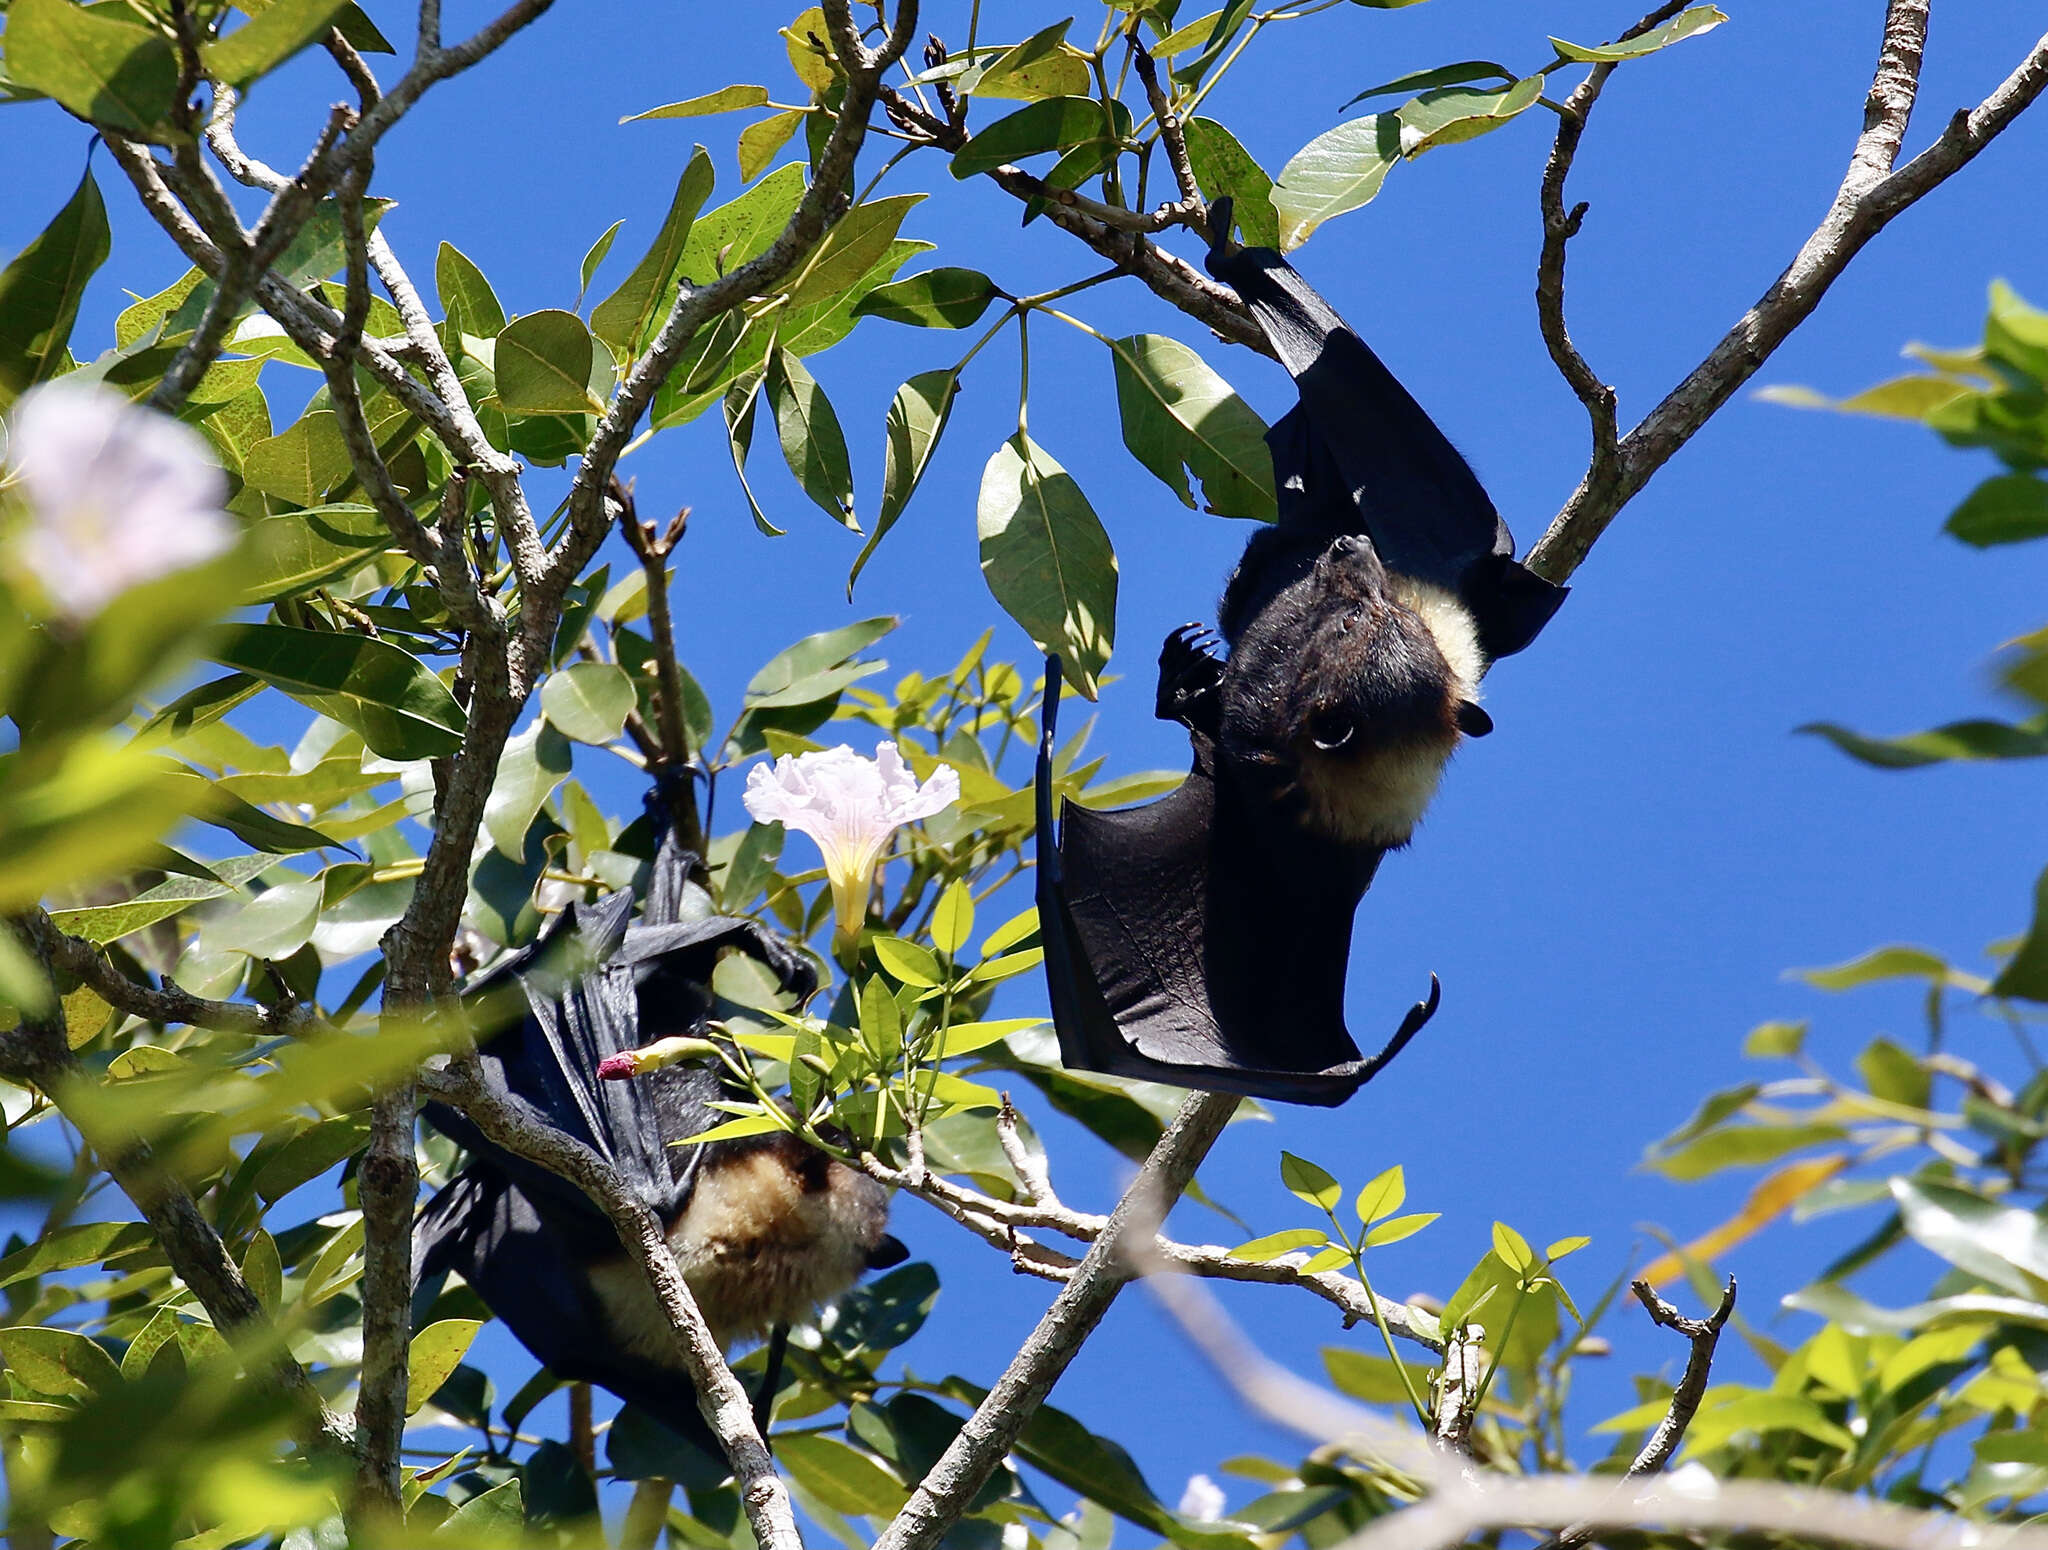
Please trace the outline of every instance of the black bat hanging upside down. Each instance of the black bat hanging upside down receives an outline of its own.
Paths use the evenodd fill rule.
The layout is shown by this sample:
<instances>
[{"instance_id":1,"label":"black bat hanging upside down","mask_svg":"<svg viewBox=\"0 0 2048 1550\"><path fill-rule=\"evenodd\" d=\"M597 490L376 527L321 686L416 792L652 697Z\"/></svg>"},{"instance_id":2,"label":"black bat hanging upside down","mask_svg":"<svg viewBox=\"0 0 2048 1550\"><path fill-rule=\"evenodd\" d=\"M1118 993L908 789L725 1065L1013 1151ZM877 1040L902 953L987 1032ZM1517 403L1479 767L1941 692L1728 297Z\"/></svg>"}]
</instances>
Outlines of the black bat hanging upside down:
<instances>
[{"instance_id":1,"label":"black bat hanging upside down","mask_svg":"<svg viewBox=\"0 0 2048 1550\"><path fill-rule=\"evenodd\" d=\"M763 1421L778 1382L782 1332L843 1295L865 1270L900 1262L906 1251L886 1230L888 1198L882 1185L786 1133L676 1147L729 1117L709 1104L730 1096L712 1064L679 1064L622 1082L599 1079L604 1060L667 1035L697 1033L712 1006L708 986L717 957L730 948L760 959L789 991L809 994L815 971L786 941L750 921L720 917L678 920L686 857L664 839L643 916L633 922L630 891L571 909L535 944L469 987L481 991L515 976L528 1004L525 1016L482 1044L487 1078L508 1102L595 1149L664 1224L670 1249L721 1347L763 1336L774 1340L756 1416ZM701 1444L711 1443L662 1309L604 1213L572 1183L500 1149L453 1109L432 1105L427 1118L470 1152L465 1166L420 1210L415 1227L416 1303L429 1299L448 1270L456 1270L537 1358L562 1378L597 1383Z\"/></svg>"},{"instance_id":2,"label":"black bat hanging upside down","mask_svg":"<svg viewBox=\"0 0 2048 1550\"><path fill-rule=\"evenodd\" d=\"M1297 384L1300 400L1270 431L1279 520L1253 535L1225 589L1218 618L1228 657L1219 661L1196 625L1170 635L1161 654L1157 714L1189 728L1195 767L1178 792L1139 808L1104 813L1068 803L1054 843L1050 762L1060 673L1050 662L1038 783L1038 893L1054 1019L1067 1065L1218 1091L1328 1105L1342 1102L1400 1049L1436 1010L1436 981L1378 1057L1362 1059L1344 1024L1343 995L1354 912L1386 852L1407 844L1461 738L1492 730L1478 693L1487 665L1530 644L1565 595L1515 561L1511 536L1464 459L1366 345L1276 251L1232 246L1228 200L1212 206L1210 272L1236 289Z\"/></svg>"}]
</instances>

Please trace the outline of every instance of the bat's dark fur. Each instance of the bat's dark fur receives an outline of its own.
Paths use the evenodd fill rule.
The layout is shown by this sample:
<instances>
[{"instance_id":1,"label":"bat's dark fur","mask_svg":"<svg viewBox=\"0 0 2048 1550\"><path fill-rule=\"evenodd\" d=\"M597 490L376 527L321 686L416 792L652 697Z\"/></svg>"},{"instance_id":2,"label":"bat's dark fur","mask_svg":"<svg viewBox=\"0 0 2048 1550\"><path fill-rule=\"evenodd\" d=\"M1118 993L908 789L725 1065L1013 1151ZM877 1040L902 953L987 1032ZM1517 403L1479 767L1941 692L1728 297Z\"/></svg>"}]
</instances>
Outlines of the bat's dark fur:
<instances>
[{"instance_id":1,"label":"bat's dark fur","mask_svg":"<svg viewBox=\"0 0 2048 1550\"><path fill-rule=\"evenodd\" d=\"M1514 562L1512 538L1462 457L1375 356L1276 251L1230 248L1228 203L1213 208L1210 271L1236 288L1299 386L1300 402L1271 429L1279 520L1250 539L1218 609L1227 658L1218 660L1193 625L1170 636L1162 652L1158 714L1189 727L1195 767L1181 791L1141 808L1103 814L1071 805L1053 846L1050 742L1059 673L1050 671L1039 787L1039 897L1056 1025L1067 1064L1198 1087L1317 1103L1340 1103L1426 1020L1436 996L1412 1010L1387 1052L1366 1062L1344 1029L1342 1002L1353 914L1385 851L1407 845L1459 740L1492 730L1477 693L1488 662L1528 645L1564 595Z\"/></svg>"},{"instance_id":2,"label":"bat's dark fur","mask_svg":"<svg viewBox=\"0 0 2048 1550\"><path fill-rule=\"evenodd\" d=\"M686 858L664 843L646 915L629 926L630 893L576 908L543 941L485 980L516 976L528 998L529 1014L482 1044L486 1078L508 1102L594 1148L663 1223L671 1250L722 1348L804 1319L844 1294L864 1270L901 1261L904 1248L886 1233L888 1199L881 1185L790 1135L759 1136L680 1147L671 1144L728 1118L710 1104L729 1095L710 1065L675 1066L627 1081L599 1081L596 1068L606 1058L669 1034L695 1032L712 1006L707 982L722 951L743 951L765 962L788 989L806 995L816 984L810 965L788 943L748 921L717 918L676 921ZM563 1378L597 1383L703 1444L710 1438L658 1303L603 1212L572 1184L497 1148L457 1112L430 1105L428 1119L470 1151L465 1167L421 1209L415 1227L415 1272L423 1300L448 1270L458 1272L538 1359Z\"/></svg>"}]
</instances>

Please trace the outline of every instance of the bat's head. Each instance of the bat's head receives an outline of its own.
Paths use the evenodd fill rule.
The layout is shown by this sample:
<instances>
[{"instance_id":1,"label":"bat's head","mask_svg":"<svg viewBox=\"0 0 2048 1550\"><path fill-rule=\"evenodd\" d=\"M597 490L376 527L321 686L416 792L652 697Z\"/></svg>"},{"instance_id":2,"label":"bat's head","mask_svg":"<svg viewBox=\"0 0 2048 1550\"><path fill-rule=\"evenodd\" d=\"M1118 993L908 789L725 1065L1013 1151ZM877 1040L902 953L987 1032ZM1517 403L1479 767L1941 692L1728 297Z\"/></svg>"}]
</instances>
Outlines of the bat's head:
<instances>
[{"instance_id":1,"label":"bat's head","mask_svg":"<svg viewBox=\"0 0 2048 1550\"><path fill-rule=\"evenodd\" d=\"M1474 701L1481 665L1471 619L1448 592L1388 572L1367 538L1344 534L1270 578L1280 583L1258 610L1241 619L1223 685L1225 743L1233 755L1292 775L1288 797L1300 800L1305 824L1331 839L1388 849L1407 843L1461 735L1478 735L1491 725Z\"/></svg>"}]
</instances>

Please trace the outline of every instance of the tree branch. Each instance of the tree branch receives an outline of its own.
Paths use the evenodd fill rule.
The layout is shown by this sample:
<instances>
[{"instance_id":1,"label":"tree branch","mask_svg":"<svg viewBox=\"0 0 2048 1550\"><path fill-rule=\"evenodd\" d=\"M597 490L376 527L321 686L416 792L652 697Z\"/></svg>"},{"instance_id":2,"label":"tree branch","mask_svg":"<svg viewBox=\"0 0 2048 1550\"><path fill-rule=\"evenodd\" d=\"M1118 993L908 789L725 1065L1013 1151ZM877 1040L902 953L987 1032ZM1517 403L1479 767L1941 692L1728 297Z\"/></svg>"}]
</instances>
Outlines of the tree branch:
<instances>
[{"instance_id":1,"label":"tree branch","mask_svg":"<svg viewBox=\"0 0 2048 1550\"><path fill-rule=\"evenodd\" d=\"M690 508L682 508L662 533L639 520L631 489L613 477L610 496L620 510L619 528L643 568L648 624L656 677L655 709L658 730L660 768L674 776L667 784L667 802L679 845L701 859L707 847L690 772L692 755L686 730L680 662L677 655L670 607L668 561L686 531Z\"/></svg>"},{"instance_id":2,"label":"tree branch","mask_svg":"<svg viewBox=\"0 0 2048 1550\"><path fill-rule=\"evenodd\" d=\"M317 1009L305 1003L289 1000L271 1008L198 997L169 982L161 990L136 982L103 957L98 944L62 932L40 908L27 911L20 919L36 949L53 968L85 984L117 1010L153 1024L194 1026L254 1037L299 1036L318 1023Z\"/></svg>"},{"instance_id":3,"label":"tree branch","mask_svg":"<svg viewBox=\"0 0 2048 1550\"><path fill-rule=\"evenodd\" d=\"M1674 1306L1658 1297L1649 1282L1637 1278L1630 1288L1656 1324L1679 1332L1691 1342L1686 1366L1664 1416L1623 1477L1639 1478L1660 1473L1677 1451L1706 1391L1718 1337L1735 1307L1737 1286L1732 1275L1717 1309L1705 1320L1686 1319ZM1588 1542L1598 1530L1591 1523L1579 1523L1565 1529L1541 1550L1571 1550Z\"/></svg>"},{"instance_id":4,"label":"tree branch","mask_svg":"<svg viewBox=\"0 0 2048 1550\"><path fill-rule=\"evenodd\" d=\"M573 1182L608 1215L624 1246L646 1276L676 1338L676 1348L694 1386L702 1412L731 1463L747 1517L760 1550L803 1550L788 1492L778 1476L752 1414L751 1401L723 1357L667 1245L659 1219L632 1196L621 1177L593 1151L563 1133L530 1120L489 1090L473 1057L455 1057L446 1071L426 1073L421 1083L433 1097L460 1110L494 1143Z\"/></svg>"},{"instance_id":5,"label":"tree branch","mask_svg":"<svg viewBox=\"0 0 2048 1550\"><path fill-rule=\"evenodd\" d=\"M1083 1243L1095 1244L1111 1219L1066 1208L1052 1192L1049 1179L1043 1180L1043 1193L1020 1168L1030 1198L1028 1204L1001 1201L928 1172L921 1179L864 1153L860 1163L877 1180L923 1200L983 1240L1010 1255L1018 1271L1057 1281L1067 1280L1075 1261L1025 1236L1028 1229L1048 1229ZM1260 1262L1235 1258L1223 1246L1186 1244L1160 1237L1148 1252L1155 1267L1197 1277L1260 1284L1298 1286L1328 1301L1343 1314L1345 1327L1375 1318L1372 1299L1356 1279L1333 1271L1307 1272L1308 1255L1299 1252ZM1435 1319L1417 1307L1380 1298L1379 1315L1397 1337L1435 1353L1444 1351L1444 1337Z\"/></svg>"},{"instance_id":6,"label":"tree branch","mask_svg":"<svg viewBox=\"0 0 2048 1550\"><path fill-rule=\"evenodd\" d=\"M1017 1355L875 1545L875 1550L928 1550L957 1521L1136 1270L1131 1254L1151 1238L1234 1112L1239 1100L1229 1095L1195 1094L1187 1099L1088 1252Z\"/></svg>"},{"instance_id":7,"label":"tree branch","mask_svg":"<svg viewBox=\"0 0 2048 1550\"><path fill-rule=\"evenodd\" d=\"M1847 265L1887 223L1969 162L2048 87L2048 36L2044 36L2001 85L1975 109L1957 115L1933 145L1902 167L1893 168L1912 111L1924 48L1929 0L1890 0L1862 130L1830 210L1788 267L1694 370L1619 443L1610 468L1597 461L1527 557L1532 570L1558 582L1570 576L1617 513L1754 373L1816 306Z\"/></svg>"}]
</instances>

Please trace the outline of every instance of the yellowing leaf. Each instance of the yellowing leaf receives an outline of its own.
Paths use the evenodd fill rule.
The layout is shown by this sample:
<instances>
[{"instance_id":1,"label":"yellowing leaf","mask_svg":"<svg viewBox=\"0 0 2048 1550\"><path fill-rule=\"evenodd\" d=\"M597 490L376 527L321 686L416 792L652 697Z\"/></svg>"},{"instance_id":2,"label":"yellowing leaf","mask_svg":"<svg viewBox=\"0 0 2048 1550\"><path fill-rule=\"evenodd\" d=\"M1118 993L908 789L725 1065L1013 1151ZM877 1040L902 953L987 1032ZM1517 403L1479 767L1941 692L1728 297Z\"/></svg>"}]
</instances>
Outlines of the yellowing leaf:
<instances>
[{"instance_id":1,"label":"yellowing leaf","mask_svg":"<svg viewBox=\"0 0 2048 1550\"><path fill-rule=\"evenodd\" d=\"M1683 1257L1707 1262L1753 1236L1786 1211L1807 1193L1836 1176L1849 1164L1847 1153L1835 1153L1792 1162L1767 1175L1751 1192L1740 1211L1724 1223L1684 1246ZM1641 1278L1656 1286L1684 1273L1680 1251L1662 1255L1643 1270Z\"/></svg>"}]
</instances>

